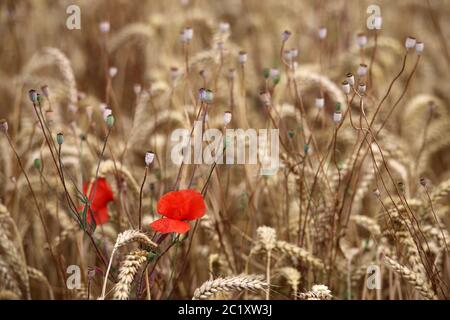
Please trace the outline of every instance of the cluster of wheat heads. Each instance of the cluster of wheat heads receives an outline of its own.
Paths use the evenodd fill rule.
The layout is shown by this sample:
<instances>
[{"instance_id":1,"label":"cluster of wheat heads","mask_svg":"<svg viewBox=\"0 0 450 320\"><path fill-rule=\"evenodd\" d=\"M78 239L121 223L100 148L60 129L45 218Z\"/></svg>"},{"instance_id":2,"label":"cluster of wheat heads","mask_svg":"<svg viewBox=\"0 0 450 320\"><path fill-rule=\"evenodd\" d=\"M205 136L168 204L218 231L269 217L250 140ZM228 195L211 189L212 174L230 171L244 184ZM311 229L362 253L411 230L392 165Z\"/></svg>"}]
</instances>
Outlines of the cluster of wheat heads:
<instances>
[{"instance_id":1,"label":"cluster of wheat heads","mask_svg":"<svg viewBox=\"0 0 450 320\"><path fill-rule=\"evenodd\" d=\"M365 1L290 1L286 0L244 1L172 1L78 1L84 18L81 32L60 34L62 5L32 4L14 0L1 3L0 25L9 27L3 41L7 50L0 50L0 90L3 95L0 112L0 156L0 299L291 299L296 300L361 299L445 299L450 296L449 247L450 178L449 155L450 96L443 83L447 83L450 64L445 41L445 15L450 14L448 6L430 1L381 2L383 17L380 30L366 30ZM180 128L190 130L198 117L207 128L258 128L279 129L280 169L273 175L258 175L260 165L175 165L171 158L171 132ZM174 189L195 189L202 192L208 211L186 234L157 234L148 225L159 217L156 207L161 196ZM82 186L94 189L100 177L110 184L115 199L108 204L109 221L95 227L80 219L86 201ZM414 24L398 24L399 12L414 16ZM204 108L200 88L210 89L213 95ZM153 162L144 157L152 149ZM24 15L33 25L19 20Z\"/></svg>"}]
</instances>

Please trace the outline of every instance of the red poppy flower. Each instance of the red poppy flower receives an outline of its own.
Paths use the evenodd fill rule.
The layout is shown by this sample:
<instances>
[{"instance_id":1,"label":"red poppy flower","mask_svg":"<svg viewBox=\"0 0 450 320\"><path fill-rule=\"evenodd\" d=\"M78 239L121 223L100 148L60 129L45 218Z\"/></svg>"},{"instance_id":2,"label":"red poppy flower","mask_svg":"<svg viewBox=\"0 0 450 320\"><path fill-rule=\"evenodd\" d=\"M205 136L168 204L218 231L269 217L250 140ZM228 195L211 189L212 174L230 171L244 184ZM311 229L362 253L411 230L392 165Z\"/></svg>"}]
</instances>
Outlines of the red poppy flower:
<instances>
[{"instance_id":1,"label":"red poppy flower","mask_svg":"<svg viewBox=\"0 0 450 320\"><path fill-rule=\"evenodd\" d=\"M88 209L87 216L87 222L91 223L92 215L97 225L105 224L109 219L108 208L108 203L114 200L114 196L112 190L110 186L107 182L105 178L99 178L91 184L92 183L86 182L83 186L83 191L85 195L90 187L89 201L91 201L90 209Z\"/></svg>"},{"instance_id":2,"label":"red poppy flower","mask_svg":"<svg viewBox=\"0 0 450 320\"><path fill-rule=\"evenodd\" d=\"M203 197L200 192L193 190L181 190L177 191L169 192L162 196L158 202L157 207L157 212L165 217L155 221L149 225L155 230L162 233L176 232L177 233L185 233L190 229L190 225L186 221L196 220L204 215L206 210L206 206Z\"/></svg>"}]
</instances>

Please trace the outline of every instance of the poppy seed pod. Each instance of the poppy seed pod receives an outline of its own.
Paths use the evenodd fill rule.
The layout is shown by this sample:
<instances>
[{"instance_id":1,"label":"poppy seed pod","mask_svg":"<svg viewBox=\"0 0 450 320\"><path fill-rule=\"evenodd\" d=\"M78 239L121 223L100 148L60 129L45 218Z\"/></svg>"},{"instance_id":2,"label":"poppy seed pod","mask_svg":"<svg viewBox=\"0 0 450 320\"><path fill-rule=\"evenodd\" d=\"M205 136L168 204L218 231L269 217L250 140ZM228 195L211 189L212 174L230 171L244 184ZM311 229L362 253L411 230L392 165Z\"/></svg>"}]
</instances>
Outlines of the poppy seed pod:
<instances>
[{"instance_id":1,"label":"poppy seed pod","mask_svg":"<svg viewBox=\"0 0 450 320\"><path fill-rule=\"evenodd\" d=\"M339 111L335 111L333 115L333 121L336 123L340 123L342 119L342 113Z\"/></svg>"},{"instance_id":2,"label":"poppy seed pod","mask_svg":"<svg viewBox=\"0 0 450 320\"><path fill-rule=\"evenodd\" d=\"M110 67L108 71L110 78L116 77L114 76L116 75L118 71L117 67L111 66L113 67Z\"/></svg>"},{"instance_id":3,"label":"poppy seed pod","mask_svg":"<svg viewBox=\"0 0 450 320\"><path fill-rule=\"evenodd\" d=\"M108 33L110 30L110 25L109 21L102 21L101 23L100 21L99 28L102 33Z\"/></svg>"},{"instance_id":4,"label":"poppy seed pod","mask_svg":"<svg viewBox=\"0 0 450 320\"><path fill-rule=\"evenodd\" d=\"M62 133L58 133L56 136L56 140L58 144L58 145L62 145L64 142L64 137Z\"/></svg>"},{"instance_id":5,"label":"poppy seed pod","mask_svg":"<svg viewBox=\"0 0 450 320\"><path fill-rule=\"evenodd\" d=\"M146 151L145 158L145 162L146 166L148 166L154 161L155 155L153 151L148 151L147 153Z\"/></svg>"},{"instance_id":6,"label":"poppy seed pod","mask_svg":"<svg viewBox=\"0 0 450 320\"><path fill-rule=\"evenodd\" d=\"M324 27L320 27L318 31L318 35L320 39L325 39L325 38L327 35L327 29Z\"/></svg>"},{"instance_id":7,"label":"poppy seed pod","mask_svg":"<svg viewBox=\"0 0 450 320\"><path fill-rule=\"evenodd\" d=\"M193 35L194 33L192 28L191 27L187 27L180 33L181 41L184 42L188 42L192 40L193 39Z\"/></svg>"},{"instance_id":8,"label":"poppy seed pod","mask_svg":"<svg viewBox=\"0 0 450 320\"><path fill-rule=\"evenodd\" d=\"M360 83L358 87L358 92L360 95L364 95L366 91L366 84L364 83Z\"/></svg>"},{"instance_id":9,"label":"poppy seed pod","mask_svg":"<svg viewBox=\"0 0 450 320\"><path fill-rule=\"evenodd\" d=\"M247 60L247 53L245 51L241 51L240 50L238 59L240 64L245 64Z\"/></svg>"},{"instance_id":10,"label":"poppy seed pod","mask_svg":"<svg viewBox=\"0 0 450 320\"><path fill-rule=\"evenodd\" d=\"M29 93L29 97L32 103L35 104L38 102L38 94L36 90L32 89L30 91L29 89L28 95Z\"/></svg>"},{"instance_id":11,"label":"poppy seed pod","mask_svg":"<svg viewBox=\"0 0 450 320\"><path fill-rule=\"evenodd\" d=\"M271 68L269 72L271 78L274 79L279 77L280 73L279 69L273 68Z\"/></svg>"},{"instance_id":12,"label":"poppy seed pod","mask_svg":"<svg viewBox=\"0 0 450 320\"><path fill-rule=\"evenodd\" d=\"M364 77L366 75L367 71L367 65L365 64L360 64L357 70L357 73L359 77Z\"/></svg>"},{"instance_id":13,"label":"poppy seed pod","mask_svg":"<svg viewBox=\"0 0 450 320\"><path fill-rule=\"evenodd\" d=\"M262 91L261 93L260 91L260 98L262 102L263 102L265 106L270 106L271 102L271 97L270 93L266 91Z\"/></svg>"},{"instance_id":14,"label":"poppy seed pod","mask_svg":"<svg viewBox=\"0 0 450 320\"><path fill-rule=\"evenodd\" d=\"M374 188L373 193L377 198L380 196L380 192L379 189L375 189Z\"/></svg>"},{"instance_id":15,"label":"poppy seed pod","mask_svg":"<svg viewBox=\"0 0 450 320\"><path fill-rule=\"evenodd\" d=\"M365 46L367 43L367 38L366 34L362 33L358 33L356 40L358 46L361 48L365 47Z\"/></svg>"},{"instance_id":16,"label":"poppy seed pod","mask_svg":"<svg viewBox=\"0 0 450 320\"><path fill-rule=\"evenodd\" d=\"M108 115L106 119L106 123L109 128L112 128L114 124L115 120L113 115L111 114L109 115Z\"/></svg>"},{"instance_id":17,"label":"poppy seed pod","mask_svg":"<svg viewBox=\"0 0 450 320\"><path fill-rule=\"evenodd\" d=\"M231 122L232 118L232 113L230 111L226 111L223 116L224 124L227 125Z\"/></svg>"},{"instance_id":18,"label":"poppy seed pod","mask_svg":"<svg viewBox=\"0 0 450 320\"><path fill-rule=\"evenodd\" d=\"M214 98L214 94L211 90L207 89L205 93L205 102L209 103L213 102Z\"/></svg>"},{"instance_id":19,"label":"poppy seed pod","mask_svg":"<svg viewBox=\"0 0 450 320\"><path fill-rule=\"evenodd\" d=\"M283 31L282 35L282 39L283 41L287 41L289 38L291 34L291 32L287 30Z\"/></svg>"},{"instance_id":20,"label":"poppy seed pod","mask_svg":"<svg viewBox=\"0 0 450 320\"><path fill-rule=\"evenodd\" d=\"M405 41L405 48L409 50L409 49L413 48L416 44L416 38L409 36L408 36Z\"/></svg>"},{"instance_id":21,"label":"poppy seed pod","mask_svg":"<svg viewBox=\"0 0 450 320\"><path fill-rule=\"evenodd\" d=\"M422 186L426 186L427 182L426 184L426 179L422 177L420 179L420 183Z\"/></svg>"},{"instance_id":22,"label":"poppy seed pod","mask_svg":"<svg viewBox=\"0 0 450 320\"><path fill-rule=\"evenodd\" d=\"M343 92L347 95L349 94L351 89L350 85L347 80L344 80L342 83L342 88Z\"/></svg>"},{"instance_id":23,"label":"poppy seed pod","mask_svg":"<svg viewBox=\"0 0 450 320\"><path fill-rule=\"evenodd\" d=\"M5 133L8 131L9 125L8 127L8 123L5 119L1 119L0 122L0 131L4 133Z\"/></svg>"},{"instance_id":24,"label":"poppy seed pod","mask_svg":"<svg viewBox=\"0 0 450 320\"><path fill-rule=\"evenodd\" d=\"M142 90L142 86L139 84L134 84L133 89L134 92L137 96Z\"/></svg>"},{"instance_id":25,"label":"poppy seed pod","mask_svg":"<svg viewBox=\"0 0 450 320\"><path fill-rule=\"evenodd\" d=\"M227 22L220 22L219 25L219 30L221 33L225 33L229 31L230 27L230 24Z\"/></svg>"},{"instance_id":26,"label":"poppy seed pod","mask_svg":"<svg viewBox=\"0 0 450 320\"><path fill-rule=\"evenodd\" d=\"M171 67L170 70L170 77L172 81L174 81L178 78L179 74L179 69L176 67Z\"/></svg>"},{"instance_id":27,"label":"poppy seed pod","mask_svg":"<svg viewBox=\"0 0 450 320\"><path fill-rule=\"evenodd\" d=\"M105 108L103 111L103 117L105 121L108 119L106 118L112 114L112 110L108 108Z\"/></svg>"},{"instance_id":28,"label":"poppy seed pod","mask_svg":"<svg viewBox=\"0 0 450 320\"><path fill-rule=\"evenodd\" d=\"M315 104L316 108L322 109L324 107L325 101L323 97L320 97L315 99Z\"/></svg>"},{"instance_id":29,"label":"poppy seed pod","mask_svg":"<svg viewBox=\"0 0 450 320\"><path fill-rule=\"evenodd\" d=\"M416 51L419 55L420 54L423 52L424 48L424 43L422 42L417 42L415 46Z\"/></svg>"},{"instance_id":30,"label":"poppy seed pod","mask_svg":"<svg viewBox=\"0 0 450 320\"><path fill-rule=\"evenodd\" d=\"M48 85L45 85L41 87L41 90L43 94L46 98L49 98L49 89Z\"/></svg>"},{"instance_id":31,"label":"poppy seed pod","mask_svg":"<svg viewBox=\"0 0 450 320\"><path fill-rule=\"evenodd\" d=\"M348 82L350 86L354 86L355 82L354 75L352 73L348 73L346 74L347 82Z\"/></svg>"}]
</instances>

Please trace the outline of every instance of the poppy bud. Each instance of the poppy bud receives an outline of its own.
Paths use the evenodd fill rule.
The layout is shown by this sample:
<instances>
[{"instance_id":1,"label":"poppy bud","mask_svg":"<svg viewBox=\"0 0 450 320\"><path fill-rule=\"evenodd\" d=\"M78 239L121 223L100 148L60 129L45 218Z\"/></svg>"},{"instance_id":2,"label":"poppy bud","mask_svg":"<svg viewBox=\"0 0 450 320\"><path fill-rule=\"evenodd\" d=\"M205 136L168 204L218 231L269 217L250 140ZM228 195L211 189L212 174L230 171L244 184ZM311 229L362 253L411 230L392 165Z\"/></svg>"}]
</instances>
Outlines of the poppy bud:
<instances>
[{"instance_id":1,"label":"poppy bud","mask_svg":"<svg viewBox=\"0 0 450 320\"><path fill-rule=\"evenodd\" d=\"M58 133L56 136L56 138L58 145L62 145L64 142L64 137L62 133Z\"/></svg>"},{"instance_id":2,"label":"poppy bud","mask_svg":"<svg viewBox=\"0 0 450 320\"><path fill-rule=\"evenodd\" d=\"M305 154L307 154L310 148L309 144L304 144L304 150Z\"/></svg>"},{"instance_id":3,"label":"poppy bud","mask_svg":"<svg viewBox=\"0 0 450 320\"><path fill-rule=\"evenodd\" d=\"M113 115L111 114L109 115L108 115L106 119L106 123L109 128L112 128L114 124L114 122L115 120Z\"/></svg>"},{"instance_id":4,"label":"poppy bud","mask_svg":"<svg viewBox=\"0 0 450 320\"><path fill-rule=\"evenodd\" d=\"M283 31L282 35L282 39L283 41L287 41L289 38L291 34L291 32L287 30Z\"/></svg>"},{"instance_id":5,"label":"poppy bud","mask_svg":"<svg viewBox=\"0 0 450 320\"><path fill-rule=\"evenodd\" d=\"M36 158L33 163L36 170L37 169L39 171L41 171L42 165L41 159L40 158Z\"/></svg>"},{"instance_id":6,"label":"poppy bud","mask_svg":"<svg viewBox=\"0 0 450 320\"><path fill-rule=\"evenodd\" d=\"M318 31L318 35L320 39L325 39L325 38L327 35L327 29L324 27L320 27Z\"/></svg>"},{"instance_id":7,"label":"poppy bud","mask_svg":"<svg viewBox=\"0 0 450 320\"><path fill-rule=\"evenodd\" d=\"M348 73L346 74L347 82L348 82L350 86L354 86L355 81L354 76L352 73Z\"/></svg>"},{"instance_id":8,"label":"poppy bud","mask_svg":"<svg viewBox=\"0 0 450 320\"><path fill-rule=\"evenodd\" d=\"M1 119L0 122L0 131L4 133L5 133L8 131L9 125L8 127L8 123L5 119Z\"/></svg>"},{"instance_id":9,"label":"poppy bud","mask_svg":"<svg viewBox=\"0 0 450 320\"><path fill-rule=\"evenodd\" d=\"M101 23L100 21L99 28L102 33L108 33L110 30L110 25L109 21L102 21Z\"/></svg>"},{"instance_id":10,"label":"poppy bud","mask_svg":"<svg viewBox=\"0 0 450 320\"><path fill-rule=\"evenodd\" d=\"M344 80L342 83L342 88L343 92L347 95L349 94L351 89L350 86L350 85L347 80Z\"/></svg>"},{"instance_id":11,"label":"poppy bud","mask_svg":"<svg viewBox=\"0 0 450 320\"><path fill-rule=\"evenodd\" d=\"M230 111L226 111L224 114L223 118L225 126L226 125L227 125L231 122L232 118L232 113Z\"/></svg>"},{"instance_id":12,"label":"poppy bud","mask_svg":"<svg viewBox=\"0 0 450 320\"><path fill-rule=\"evenodd\" d=\"M422 42L417 42L415 48L416 48L416 52L419 54L421 54L423 52L424 48L424 43Z\"/></svg>"},{"instance_id":13,"label":"poppy bud","mask_svg":"<svg viewBox=\"0 0 450 320\"><path fill-rule=\"evenodd\" d=\"M357 40L357 45L361 48L365 47L365 46L367 43L367 38L366 34L362 33L359 33L357 36L356 42Z\"/></svg>"},{"instance_id":14,"label":"poppy bud","mask_svg":"<svg viewBox=\"0 0 450 320\"><path fill-rule=\"evenodd\" d=\"M408 36L405 41L405 48L408 50L412 48L416 45L416 38L409 36Z\"/></svg>"},{"instance_id":15,"label":"poppy bud","mask_svg":"<svg viewBox=\"0 0 450 320\"><path fill-rule=\"evenodd\" d=\"M29 93L29 97L32 103L35 104L38 102L38 94L36 90L32 89L27 93Z\"/></svg>"},{"instance_id":16,"label":"poppy bud","mask_svg":"<svg viewBox=\"0 0 450 320\"><path fill-rule=\"evenodd\" d=\"M239 63L241 64L245 64L247 60L247 53L244 51L240 51L239 54Z\"/></svg>"},{"instance_id":17,"label":"poppy bud","mask_svg":"<svg viewBox=\"0 0 450 320\"><path fill-rule=\"evenodd\" d=\"M293 139L292 138L294 137L295 133L293 130L289 130L288 133L289 138Z\"/></svg>"},{"instance_id":18,"label":"poppy bud","mask_svg":"<svg viewBox=\"0 0 450 320\"><path fill-rule=\"evenodd\" d=\"M365 64L360 64L357 70L357 73L359 77L362 77L366 75L367 71L367 65Z\"/></svg>"},{"instance_id":19,"label":"poppy bud","mask_svg":"<svg viewBox=\"0 0 450 320\"><path fill-rule=\"evenodd\" d=\"M270 69L268 68L264 68L263 73L263 75L265 79L269 78L270 74Z\"/></svg>"},{"instance_id":20,"label":"poppy bud","mask_svg":"<svg viewBox=\"0 0 450 320\"><path fill-rule=\"evenodd\" d=\"M324 98L320 97L315 99L315 104L316 108L322 109L324 106Z\"/></svg>"},{"instance_id":21,"label":"poppy bud","mask_svg":"<svg viewBox=\"0 0 450 320\"><path fill-rule=\"evenodd\" d=\"M146 166L149 166L154 160L155 156L154 152L150 151L148 151L147 153L146 151L145 158L145 162Z\"/></svg>"}]
</instances>

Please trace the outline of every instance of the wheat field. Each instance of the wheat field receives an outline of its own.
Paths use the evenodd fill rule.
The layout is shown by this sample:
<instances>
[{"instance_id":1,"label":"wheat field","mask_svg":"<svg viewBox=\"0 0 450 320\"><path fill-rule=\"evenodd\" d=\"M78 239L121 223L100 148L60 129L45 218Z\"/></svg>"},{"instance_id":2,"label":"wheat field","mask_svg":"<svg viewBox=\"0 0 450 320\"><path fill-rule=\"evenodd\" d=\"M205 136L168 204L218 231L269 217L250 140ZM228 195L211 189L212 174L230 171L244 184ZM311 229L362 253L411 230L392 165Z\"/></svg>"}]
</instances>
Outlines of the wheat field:
<instances>
[{"instance_id":1,"label":"wheat field","mask_svg":"<svg viewBox=\"0 0 450 320\"><path fill-rule=\"evenodd\" d=\"M186 299L377 300L446 299L450 297L449 229L450 225L450 19L450 1L422 0L389 1L237 0L127 0L35 0L1 0L0 5L0 93L0 299L32 299L147 300ZM237 164L174 163L172 133L180 128L192 132L196 120L205 129L277 130L279 168L271 174L260 174L262 162ZM243 147L252 148L250 140Z\"/></svg>"}]
</instances>

